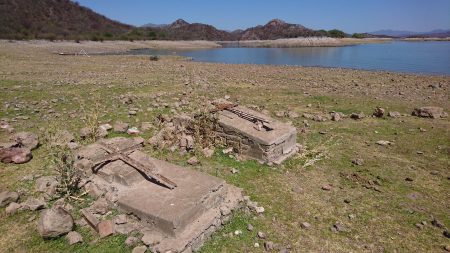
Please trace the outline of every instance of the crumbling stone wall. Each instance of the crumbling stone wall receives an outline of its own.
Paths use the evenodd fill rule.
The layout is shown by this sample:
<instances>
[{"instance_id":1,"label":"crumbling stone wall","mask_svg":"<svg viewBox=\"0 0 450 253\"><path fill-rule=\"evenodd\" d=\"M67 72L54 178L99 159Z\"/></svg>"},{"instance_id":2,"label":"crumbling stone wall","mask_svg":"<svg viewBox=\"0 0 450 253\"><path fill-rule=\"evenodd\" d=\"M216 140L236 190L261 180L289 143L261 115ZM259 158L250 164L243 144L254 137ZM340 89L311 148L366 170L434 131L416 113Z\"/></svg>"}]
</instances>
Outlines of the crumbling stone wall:
<instances>
[{"instance_id":1,"label":"crumbling stone wall","mask_svg":"<svg viewBox=\"0 0 450 253\"><path fill-rule=\"evenodd\" d=\"M277 161L281 157L286 155L296 148L296 135L294 134L290 135L279 143L275 143L271 145L266 145L259 143L252 139L251 139L241 132L236 131L220 123L217 129L216 136L219 140L221 142L233 148L235 151L244 156L256 159L260 161L269 163Z\"/></svg>"}]
</instances>

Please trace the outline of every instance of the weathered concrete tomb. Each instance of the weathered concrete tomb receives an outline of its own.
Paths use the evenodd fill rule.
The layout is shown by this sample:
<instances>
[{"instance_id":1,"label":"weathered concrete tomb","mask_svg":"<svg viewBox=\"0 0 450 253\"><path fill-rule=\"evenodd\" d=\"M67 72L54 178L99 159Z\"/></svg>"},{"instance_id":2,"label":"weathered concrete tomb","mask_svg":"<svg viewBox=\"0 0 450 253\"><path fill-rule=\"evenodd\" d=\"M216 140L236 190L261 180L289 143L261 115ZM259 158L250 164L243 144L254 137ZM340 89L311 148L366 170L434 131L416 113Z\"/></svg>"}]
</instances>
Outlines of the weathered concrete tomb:
<instances>
[{"instance_id":1,"label":"weathered concrete tomb","mask_svg":"<svg viewBox=\"0 0 450 253\"><path fill-rule=\"evenodd\" d=\"M85 147L78 154L77 166L100 188L105 188L108 201L112 203L120 210L129 214L131 213L138 217L144 225L144 229L154 234L155 242L150 248L156 252L189 252L198 250L205 240L228 218L232 210L237 209L242 198L241 189L227 184L221 179L191 169L178 166L153 158L138 150L143 144L143 138L125 138L119 137L103 140Z\"/></svg>"},{"instance_id":2,"label":"weathered concrete tomb","mask_svg":"<svg viewBox=\"0 0 450 253\"><path fill-rule=\"evenodd\" d=\"M240 154L245 157L258 160L263 162L279 164L298 151L296 140L297 133L296 128L288 124L276 120L268 116L245 107L232 104L228 103L214 103L218 109L218 129L217 134L227 145L232 147Z\"/></svg>"}]
</instances>

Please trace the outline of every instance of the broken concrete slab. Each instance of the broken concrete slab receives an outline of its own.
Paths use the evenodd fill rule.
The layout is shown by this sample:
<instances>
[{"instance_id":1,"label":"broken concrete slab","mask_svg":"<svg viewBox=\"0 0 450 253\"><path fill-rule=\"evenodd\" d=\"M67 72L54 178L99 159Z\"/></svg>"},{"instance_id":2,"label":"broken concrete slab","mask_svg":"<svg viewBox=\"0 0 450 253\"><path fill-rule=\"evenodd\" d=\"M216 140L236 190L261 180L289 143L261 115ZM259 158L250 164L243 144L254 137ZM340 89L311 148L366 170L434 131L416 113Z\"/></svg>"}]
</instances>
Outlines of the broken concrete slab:
<instances>
[{"instance_id":1,"label":"broken concrete slab","mask_svg":"<svg viewBox=\"0 0 450 253\"><path fill-rule=\"evenodd\" d=\"M170 250L177 252L188 252L200 248L203 242L233 213L229 212L222 214L221 209L234 210L239 207L242 196L241 189L227 184L221 179L193 170L155 159L138 150L140 146L132 139L120 137L107 140L109 145L118 152L127 157L123 160L107 161L99 166L95 167L95 160L102 156L111 155L103 149L100 142L92 144L80 150L77 158L88 161L80 168L86 175L90 175L92 182L103 187L117 189L117 208L122 211L137 216L141 221L144 230L151 231L158 234L162 239L153 247L156 251L163 252ZM152 175L158 175L172 181L177 186L172 188L160 183L134 167L137 164L151 168ZM98 227L98 223L94 220L89 223L97 224L93 227ZM82 213L86 217L93 216L89 213ZM132 147L137 147L133 151Z\"/></svg>"},{"instance_id":2,"label":"broken concrete slab","mask_svg":"<svg viewBox=\"0 0 450 253\"><path fill-rule=\"evenodd\" d=\"M274 163L278 164L297 152L296 138L297 132L296 128L288 124L276 120L266 115L247 108L242 106L233 106L217 111L219 128L217 130L218 137L229 146L233 147L239 154L245 157L268 163Z\"/></svg>"}]
</instances>

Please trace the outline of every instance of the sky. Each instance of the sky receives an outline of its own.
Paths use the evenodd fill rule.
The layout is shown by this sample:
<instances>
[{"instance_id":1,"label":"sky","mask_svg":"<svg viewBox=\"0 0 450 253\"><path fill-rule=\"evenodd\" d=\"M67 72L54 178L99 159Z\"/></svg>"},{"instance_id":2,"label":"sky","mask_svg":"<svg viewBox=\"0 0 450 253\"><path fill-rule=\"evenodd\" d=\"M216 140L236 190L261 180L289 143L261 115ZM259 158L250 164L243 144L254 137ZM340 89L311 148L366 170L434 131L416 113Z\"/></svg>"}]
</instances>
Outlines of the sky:
<instances>
[{"instance_id":1,"label":"sky","mask_svg":"<svg viewBox=\"0 0 450 253\"><path fill-rule=\"evenodd\" d=\"M192 23L196 22L210 24L220 29L228 30L243 29L266 23L273 18L278 18L290 23L300 24L313 29L341 29L348 33L363 32L369 32L383 29L404 30L419 32L424 32L436 29L450 29L450 0L219 0L129 0L76 0L80 4L89 8L114 20L137 26L149 23L158 24L168 24L180 18Z\"/></svg>"}]
</instances>

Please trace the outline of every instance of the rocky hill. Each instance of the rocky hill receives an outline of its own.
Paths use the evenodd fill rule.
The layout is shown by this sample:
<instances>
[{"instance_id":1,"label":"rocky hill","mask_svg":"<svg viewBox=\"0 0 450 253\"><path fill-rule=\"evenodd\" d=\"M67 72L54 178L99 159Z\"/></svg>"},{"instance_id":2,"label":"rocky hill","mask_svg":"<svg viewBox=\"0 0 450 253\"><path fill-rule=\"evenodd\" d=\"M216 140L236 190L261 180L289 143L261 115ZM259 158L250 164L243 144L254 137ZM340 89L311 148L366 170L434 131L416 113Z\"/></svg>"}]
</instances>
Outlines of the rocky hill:
<instances>
[{"instance_id":1,"label":"rocky hill","mask_svg":"<svg viewBox=\"0 0 450 253\"><path fill-rule=\"evenodd\" d=\"M314 36L320 36L320 33L310 29L298 24L293 24L287 23L279 19L273 19L263 26L258 26L247 29L243 31L239 38L241 40L271 40L283 38L309 37Z\"/></svg>"},{"instance_id":2,"label":"rocky hill","mask_svg":"<svg viewBox=\"0 0 450 253\"><path fill-rule=\"evenodd\" d=\"M33 39L37 38L58 39L92 39L96 36L115 37L128 32L132 29L132 26L120 23L107 18L85 7L83 7L72 1L66 0L7 0L5 1L0 1L0 38L9 39Z\"/></svg>"},{"instance_id":3,"label":"rocky hill","mask_svg":"<svg viewBox=\"0 0 450 253\"><path fill-rule=\"evenodd\" d=\"M225 41L250 40L273 40L283 38L289 38L319 36L327 36L320 32L312 30L297 24L290 24L278 19L272 20L265 25L253 27L245 30L238 30L231 32L220 30L211 25L198 23L189 23L184 20L180 19L168 25L155 25L149 24L142 27L135 27L112 20L70 0L2 0L0 4L0 39L47 39L52 40L57 39L80 40L198 40Z\"/></svg>"},{"instance_id":4,"label":"rocky hill","mask_svg":"<svg viewBox=\"0 0 450 253\"><path fill-rule=\"evenodd\" d=\"M198 23L189 23L182 19L179 19L169 25L161 27L155 27L153 28L161 34L164 34L167 39L176 40L218 40L216 41L233 40L231 33L221 30L216 29L215 27L210 25Z\"/></svg>"}]
</instances>

